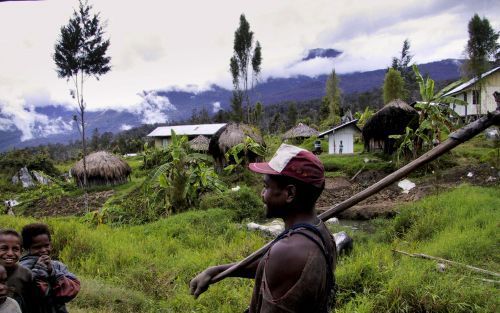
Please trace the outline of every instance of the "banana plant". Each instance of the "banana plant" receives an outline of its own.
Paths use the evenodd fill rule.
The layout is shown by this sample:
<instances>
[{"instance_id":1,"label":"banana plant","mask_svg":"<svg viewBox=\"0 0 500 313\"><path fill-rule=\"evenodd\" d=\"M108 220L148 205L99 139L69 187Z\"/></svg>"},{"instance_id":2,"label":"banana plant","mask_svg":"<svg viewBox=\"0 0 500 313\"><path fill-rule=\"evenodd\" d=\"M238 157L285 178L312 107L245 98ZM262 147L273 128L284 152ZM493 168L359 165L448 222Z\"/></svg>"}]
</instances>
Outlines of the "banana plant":
<instances>
[{"instance_id":1,"label":"banana plant","mask_svg":"<svg viewBox=\"0 0 500 313\"><path fill-rule=\"evenodd\" d=\"M419 87L421 100L416 103L414 107L419 113L418 128L414 129L406 127L404 134L398 135L392 135L389 137L397 140L396 162L400 163L403 158L408 159L409 156L415 158L422 152L431 149L435 144L442 142L442 134L447 135L457 128L460 118L456 112L450 108L450 104L467 105L466 101L449 96L445 96L447 92L456 87L462 81L458 81L447 86L435 94L435 82L429 77L425 79L421 75L417 66L413 64L413 68Z\"/></svg>"},{"instance_id":2,"label":"banana plant","mask_svg":"<svg viewBox=\"0 0 500 313\"><path fill-rule=\"evenodd\" d=\"M229 165L224 168L225 171L230 173L242 167L244 162L248 161L246 159L250 151L251 152L261 157L265 155L266 151L265 147L264 147L248 136L246 136L243 142L236 145L229 149L225 154L226 162L235 161Z\"/></svg>"},{"instance_id":3,"label":"banana plant","mask_svg":"<svg viewBox=\"0 0 500 313\"><path fill-rule=\"evenodd\" d=\"M210 165L209 167L207 157L198 153L192 153L187 143L188 141L187 136L178 136L172 130L171 142L165 152L167 161L152 172L146 183L146 192L153 196L154 200L151 205L157 205L158 200L163 202L167 213L168 214L184 211L196 205L200 194L209 191L222 191L226 188Z\"/></svg>"}]
</instances>

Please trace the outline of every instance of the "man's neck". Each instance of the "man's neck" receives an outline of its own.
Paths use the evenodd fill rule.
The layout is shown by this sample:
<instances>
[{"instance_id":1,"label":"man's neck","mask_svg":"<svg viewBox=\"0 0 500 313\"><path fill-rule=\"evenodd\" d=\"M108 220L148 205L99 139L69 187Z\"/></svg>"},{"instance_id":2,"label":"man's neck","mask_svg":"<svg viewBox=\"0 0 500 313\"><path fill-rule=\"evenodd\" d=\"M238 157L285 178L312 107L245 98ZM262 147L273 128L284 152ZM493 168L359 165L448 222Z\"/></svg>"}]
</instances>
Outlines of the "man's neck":
<instances>
[{"instance_id":1,"label":"man's neck","mask_svg":"<svg viewBox=\"0 0 500 313\"><path fill-rule=\"evenodd\" d=\"M289 229L291 227L296 224L303 223L316 224L318 220L317 217L315 210L311 210L313 211L305 212L298 212L290 215L286 217L282 217L285 224L285 229Z\"/></svg>"}]
</instances>

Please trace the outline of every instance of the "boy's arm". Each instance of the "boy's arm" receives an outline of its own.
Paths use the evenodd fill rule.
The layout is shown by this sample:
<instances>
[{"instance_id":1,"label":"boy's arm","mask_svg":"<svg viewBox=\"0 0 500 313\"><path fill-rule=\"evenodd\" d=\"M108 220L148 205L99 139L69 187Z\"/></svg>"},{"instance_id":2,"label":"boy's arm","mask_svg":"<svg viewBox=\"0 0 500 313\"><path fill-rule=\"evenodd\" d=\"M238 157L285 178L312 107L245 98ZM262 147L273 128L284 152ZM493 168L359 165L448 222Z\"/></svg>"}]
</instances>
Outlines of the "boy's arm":
<instances>
[{"instance_id":1,"label":"boy's arm","mask_svg":"<svg viewBox=\"0 0 500 313\"><path fill-rule=\"evenodd\" d=\"M50 277L52 281L51 286L52 292L52 296L59 302L65 303L70 301L75 298L80 290L80 283L76 276L72 273L68 271L67 267L61 262L52 262L53 268Z\"/></svg>"},{"instance_id":2,"label":"boy's arm","mask_svg":"<svg viewBox=\"0 0 500 313\"><path fill-rule=\"evenodd\" d=\"M58 302L66 303L72 300L78 293L80 289L80 283L74 274L70 273L65 265L59 262L52 261L52 271L48 274L48 268L41 263L37 263L33 269L34 279L38 290L41 294L42 297L51 297Z\"/></svg>"}]
</instances>

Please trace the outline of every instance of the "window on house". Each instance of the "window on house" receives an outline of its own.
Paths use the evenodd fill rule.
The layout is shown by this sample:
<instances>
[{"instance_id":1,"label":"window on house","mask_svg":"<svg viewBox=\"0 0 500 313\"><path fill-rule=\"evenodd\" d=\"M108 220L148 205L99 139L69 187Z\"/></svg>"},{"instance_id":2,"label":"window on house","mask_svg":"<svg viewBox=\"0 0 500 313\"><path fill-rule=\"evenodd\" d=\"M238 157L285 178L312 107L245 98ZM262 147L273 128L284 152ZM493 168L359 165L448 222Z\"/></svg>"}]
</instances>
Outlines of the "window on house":
<instances>
[{"instance_id":1,"label":"window on house","mask_svg":"<svg viewBox=\"0 0 500 313\"><path fill-rule=\"evenodd\" d=\"M473 99L472 104L475 104L476 105L480 103L479 100L480 94L478 90L473 90L472 93Z\"/></svg>"}]
</instances>

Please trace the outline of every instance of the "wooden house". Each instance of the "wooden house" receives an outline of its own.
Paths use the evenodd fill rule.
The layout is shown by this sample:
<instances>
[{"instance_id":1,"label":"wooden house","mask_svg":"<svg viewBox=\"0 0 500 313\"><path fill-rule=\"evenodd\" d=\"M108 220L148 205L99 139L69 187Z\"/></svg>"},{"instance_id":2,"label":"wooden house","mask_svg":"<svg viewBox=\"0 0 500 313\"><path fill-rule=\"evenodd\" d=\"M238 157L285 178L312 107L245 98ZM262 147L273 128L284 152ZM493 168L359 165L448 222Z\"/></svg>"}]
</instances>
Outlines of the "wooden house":
<instances>
[{"instance_id":1,"label":"wooden house","mask_svg":"<svg viewBox=\"0 0 500 313\"><path fill-rule=\"evenodd\" d=\"M356 124L358 120L355 119L336 126L331 129L324 132L320 133L318 137L328 137L328 154L350 154L354 153L354 137L360 134L362 132Z\"/></svg>"},{"instance_id":2,"label":"wooden house","mask_svg":"<svg viewBox=\"0 0 500 313\"><path fill-rule=\"evenodd\" d=\"M495 110L497 106L493 94L496 91L500 91L500 66L493 69L482 74L480 79L474 78L454 88L445 94L444 96L450 96L458 98L467 102L468 106L451 104L456 113L463 117L472 115L475 116L484 114Z\"/></svg>"}]
</instances>

